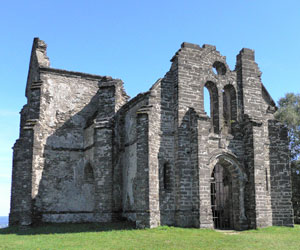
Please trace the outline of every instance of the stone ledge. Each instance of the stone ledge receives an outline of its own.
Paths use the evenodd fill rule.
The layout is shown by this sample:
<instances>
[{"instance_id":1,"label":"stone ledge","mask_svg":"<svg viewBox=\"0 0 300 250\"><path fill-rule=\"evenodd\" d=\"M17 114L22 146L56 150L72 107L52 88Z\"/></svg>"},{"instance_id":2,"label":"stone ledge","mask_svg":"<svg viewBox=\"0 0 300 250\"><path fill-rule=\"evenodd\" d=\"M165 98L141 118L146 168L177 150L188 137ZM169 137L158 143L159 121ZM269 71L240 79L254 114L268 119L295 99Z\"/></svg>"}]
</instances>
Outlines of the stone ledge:
<instances>
[{"instance_id":1,"label":"stone ledge","mask_svg":"<svg viewBox=\"0 0 300 250\"><path fill-rule=\"evenodd\" d=\"M56 74L66 76L75 76L88 79L101 80L106 77L106 78L110 78L106 76L101 76L93 74L85 73L81 72L71 71L60 69L44 67L41 67L39 68L41 72L47 72Z\"/></svg>"}]
</instances>

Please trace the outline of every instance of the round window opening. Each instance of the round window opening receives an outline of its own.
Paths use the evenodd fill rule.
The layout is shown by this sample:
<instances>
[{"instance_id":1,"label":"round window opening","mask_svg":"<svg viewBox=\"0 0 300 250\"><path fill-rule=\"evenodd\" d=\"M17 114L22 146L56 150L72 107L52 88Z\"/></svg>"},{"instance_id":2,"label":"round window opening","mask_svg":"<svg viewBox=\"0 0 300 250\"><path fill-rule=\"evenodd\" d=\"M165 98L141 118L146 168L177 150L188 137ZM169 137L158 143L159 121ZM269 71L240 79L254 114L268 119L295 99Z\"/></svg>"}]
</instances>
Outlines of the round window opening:
<instances>
[{"instance_id":1,"label":"round window opening","mask_svg":"<svg viewBox=\"0 0 300 250\"><path fill-rule=\"evenodd\" d=\"M215 63L214 61L213 68L213 72L218 75L225 75L226 73L226 67L224 63L217 61Z\"/></svg>"}]
</instances>

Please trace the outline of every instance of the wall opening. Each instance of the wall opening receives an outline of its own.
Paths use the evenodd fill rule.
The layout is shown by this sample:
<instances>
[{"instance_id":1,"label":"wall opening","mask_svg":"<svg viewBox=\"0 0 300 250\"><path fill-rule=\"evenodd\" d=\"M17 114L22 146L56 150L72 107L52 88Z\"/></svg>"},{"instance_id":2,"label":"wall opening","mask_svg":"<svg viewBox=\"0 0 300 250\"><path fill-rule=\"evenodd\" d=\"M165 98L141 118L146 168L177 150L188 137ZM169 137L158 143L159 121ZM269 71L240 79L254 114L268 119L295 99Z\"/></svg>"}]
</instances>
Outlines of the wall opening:
<instances>
[{"instance_id":1,"label":"wall opening","mask_svg":"<svg viewBox=\"0 0 300 250\"><path fill-rule=\"evenodd\" d=\"M94 182L94 174L93 169L90 163L89 163L85 166L84 171L84 181L87 183L93 184Z\"/></svg>"},{"instance_id":2,"label":"wall opening","mask_svg":"<svg viewBox=\"0 0 300 250\"><path fill-rule=\"evenodd\" d=\"M205 86L204 88L204 110L209 117L211 116L210 109L210 95L208 90Z\"/></svg>"},{"instance_id":3,"label":"wall opening","mask_svg":"<svg viewBox=\"0 0 300 250\"><path fill-rule=\"evenodd\" d=\"M269 170L265 169L266 183L266 191L269 191L269 184L268 175L268 171Z\"/></svg>"},{"instance_id":4,"label":"wall opening","mask_svg":"<svg viewBox=\"0 0 300 250\"><path fill-rule=\"evenodd\" d=\"M233 207L232 200L232 182L230 174L227 169L221 166L223 165L217 164L214 168L211 178L211 205L214 227L216 229L233 229L233 212L232 205Z\"/></svg>"},{"instance_id":5,"label":"wall opening","mask_svg":"<svg viewBox=\"0 0 300 250\"><path fill-rule=\"evenodd\" d=\"M232 133L233 131L234 124L236 123L237 119L237 108L236 93L235 88L231 85L227 85L224 87L223 96L223 118L225 131L226 129L228 133Z\"/></svg>"},{"instance_id":6,"label":"wall opening","mask_svg":"<svg viewBox=\"0 0 300 250\"><path fill-rule=\"evenodd\" d=\"M219 61L215 61L217 62L214 62L213 66L213 70L215 74L220 75L225 75L227 70L225 64Z\"/></svg>"},{"instance_id":7,"label":"wall opening","mask_svg":"<svg viewBox=\"0 0 300 250\"><path fill-rule=\"evenodd\" d=\"M215 75L216 74L217 76L218 73L215 67L212 68L212 69Z\"/></svg>"},{"instance_id":8,"label":"wall opening","mask_svg":"<svg viewBox=\"0 0 300 250\"><path fill-rule=\"evenodd\" d=\"M212 124L212 128L214 133L219 133L219 103L218 90L215 83L209 81L205 84L203 89L204 93L203 92L204 100L204 110L207 105L209 105L209 111L208 116L210 116ZM208 94L206 93L209 97L210 98L205 97L205 94L205 93L207 89Z\"/></svg>"},{"instance_id":9,"label":"wall opening","mask_svg":"<svg viewBox=\"0 0 300 250\"><path fill-rule=\"evenodd\" d=\"M171 177L172 179L171 172L171 164L167 162L165 162L162 166L162 168L160 172L161 178L160 177L161 183L161 188L165 191L170 191L171 189Z\"/></svg>"}]
</instances>

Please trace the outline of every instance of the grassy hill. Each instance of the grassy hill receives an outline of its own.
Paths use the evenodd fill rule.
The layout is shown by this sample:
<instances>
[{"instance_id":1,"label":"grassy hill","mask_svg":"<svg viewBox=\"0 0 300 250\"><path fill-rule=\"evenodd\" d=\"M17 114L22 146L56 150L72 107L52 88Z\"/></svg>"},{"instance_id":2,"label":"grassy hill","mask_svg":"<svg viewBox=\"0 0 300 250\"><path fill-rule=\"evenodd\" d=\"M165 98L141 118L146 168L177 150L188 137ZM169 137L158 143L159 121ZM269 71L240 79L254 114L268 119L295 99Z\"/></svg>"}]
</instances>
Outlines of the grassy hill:
<instances>
[{"instance_id":1,"label":"grassy hill","mask_svg":"<svg viewBox=\"0 0 300 250\"><path fill-rule=\"evenodd\" d=\"M0 249L300 249L300 225L296 225L294 228L278 227L273 227L262 229L239 232L231 231L219 231L199 229L188 229L164 226L154 229L148 229L140 230L134 229L132 225L125 223L114 223L110 224L68 224L46 225L22 230L15 228L0 229Z\"/></svg>"}]
</instances>

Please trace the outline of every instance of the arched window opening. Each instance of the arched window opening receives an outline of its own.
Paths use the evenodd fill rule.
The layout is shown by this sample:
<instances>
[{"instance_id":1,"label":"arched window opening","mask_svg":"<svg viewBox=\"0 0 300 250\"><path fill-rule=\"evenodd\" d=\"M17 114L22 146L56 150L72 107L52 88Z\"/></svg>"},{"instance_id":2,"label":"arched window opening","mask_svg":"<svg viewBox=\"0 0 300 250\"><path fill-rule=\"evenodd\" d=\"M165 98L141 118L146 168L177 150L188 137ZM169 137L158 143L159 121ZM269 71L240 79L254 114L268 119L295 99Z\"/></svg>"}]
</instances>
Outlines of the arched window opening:
<instances>
[{"instance_id":1,"label":"arched window opening","mask_svg":"<svg viewBox=\"0 0 300 250\"><path fill-rule=\"evenodd\" d=\"M217 69L215 68L217 67L213 67L212 69L215 75L219 74L218 73Z\"/></svg>"},{"instance_id":2,"label":"arched window opening","mask_svg":"<svg viewBox=\"0 0 300 250\"><path fill-rule=\"evenodd\" d=\"M93 169L90 163L89 163L85 166L84 171L84 180L86 183L90 183L90 184L94 183L94 174Z\"/></svg>"},{"instance_id":3,"label":"arched window opening","mask_svg":"<svg viewBox=\"0 0 300 250\"><path fill-rule=\"evenodd\" d=\"M233 131L233 125L237 120L237 108L236 93L235 88L231 85L227 85L224 87L223 96L223 112L224 126L228 133L232 133Z\"/></svg>"},{"instance_id":4,"label":"arched window opening","mask_svg":"<svg viewBox=\"0 0 300 250\"><path fill-rule=\"evenodd\" d=\"M225 75L227 70L225 64L219 61L215 61L217 62L214 62L213 66L213 70L215 74L220 75Z\"/></svg>"},{"instance_id":5,"label":"arched window opening","mask_svg":"<svg viewBox=\"0 0 300 250\"><path fill-rule=\"evenodd\" d=\"M215 83L211 82L207 82L204 87L204 108L208 106L207 105L209 106L209 113L206 113L210 116L212 123L213 132L215 133L219 133L219 105L218 90ZM209 98L205 97L205 93L207 90L209 94L208 93ZM206 100L209 99L209 101ZM207 110L206 108L205 111Z\"/></svg>"},{"instance_id":6,"label":"arched window opening","mask_svg":"<svg viewBox=\"0 0 300 250\"><path fill-rule=\"evenodd\" d=\"M204 110L209 117L211 116L210 103L211 103L210 98L210 94L207 88L205 86L204 88Z\"/></svg>"},{"instance_id":7,"label":"arched window opening","mask_svg":"<svg viewBox=\"0 0 300 250\"><path fill-rule=\"evenodd\" d=\"M170 191L171 189L171 165L167 162L163 164L161 174L161 187L166 191Z\"/></svg>"}]
</instances>

